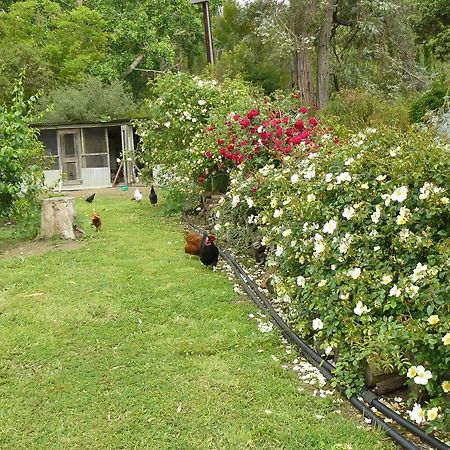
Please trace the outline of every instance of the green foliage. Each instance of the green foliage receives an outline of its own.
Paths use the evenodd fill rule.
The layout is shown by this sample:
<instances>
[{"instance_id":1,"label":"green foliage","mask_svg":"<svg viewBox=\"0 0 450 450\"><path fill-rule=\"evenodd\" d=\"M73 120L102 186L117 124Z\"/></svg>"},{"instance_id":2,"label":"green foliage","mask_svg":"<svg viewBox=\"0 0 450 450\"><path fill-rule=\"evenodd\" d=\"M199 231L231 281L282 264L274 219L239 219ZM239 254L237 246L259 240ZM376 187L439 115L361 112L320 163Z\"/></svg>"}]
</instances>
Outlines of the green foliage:
<instances>
[{"instance_id":1,"label":"green foliage","mask_svg":"<svg viewBox=\"0 0 450 450\"><path fill-rule=\"evenodd\" d=\"M245 79L264 89L267 95L277 90L287 88L290 82L289 71L289 50L286 44L286 37L267 17L267 10L273 7L265 0L250 3L244 6L239 6L234 0L230 0L224 3L223 14L216 18L214 29L215 45L219 55L216 68L218 76L240 74Z\"/></svg>"},{"instance_id":2,"label":"green foliage","mask_svg":"<svg viewBox=\"0 0 450 450\"><path fill-rule=\"evenodd\" d=\"M79 83L90 71L92 66L106 59L108 37L105 31L105 22L98 12L83 6L75 9L62 10L59 4L48 0L29 0L13 3L8 12L0 12L0 54L5 55L0 66L0 81L5 91L5 99L12 89L11 81L23 68L25 72L25 91L27 96L33 95L38 90L48 88L56 83Z\"/></svg>"},{"instance_id":3,"label":"green foliage","mask_svg":"<svg viewBox=\"0 0 450 450\"><path fill-rule=\"evenodd\" d=\"M436 57L443 61L449 59L450 51L450 10L448 0L414 0L416 11L411 21L417 36L417 41L425 44L425 48L429 51L433 52Z\"/></svg>"},{"instance_id":4,"label":"green foliage","mask_svg":"<svg viewBox=\"0 0 450 450\"><path fill-rule=\"evenodd\" d=\"M95 0L89 3L91 7L100 12L107 22L107 28L111 36L110 64L118 75L126 77L133 87L134 92L138 93L144 91L148 77L138 70L127 74L129 68L137 56L142 55L138 68L145 70L164 70L176 66L189 67L200 52L204 53L201 14L188 0L134 0L130 1L116 0Z\"/></svg>"},{"instance_id":5,"label":"green foliage","mask_svg":"<svg viewBox=\"0 0 450 450\"><path fill-rule=\"evenodd\" d=\"M134 118L137 110L137 107L133 101L131 94L125 91L123 84L119 81L115 81L110 84L102 83L100 79L93 77L88 77L84 82L76 86L57 88L41 98L39 108L43 115L42 122L47 123L52 123L77 122L81 121L90 122L105 122L117 119Z\"/></svg>"},{"instance_id":6,"label":"green foliage","mask_svg":"<svg viewBox=\"0 0 450 450\"><path fill-rule=\"evenodd\" d=\"M36 136L36 131L30 127L33 111L33 107L36 101L34 97L28 100L24 99L22 80L21 79L15 83L11 105L0 105L0 219L13 219L23 226L23 231L31 234L36 231L36 217L39 210L38 206L39 196L43 188L43 179L42 164L43 148Z\"/></svg>"},{"instance_id":7,"label":"green foliage","mask_svg":"<svg viewBox=\"0 0 450 450\"><path fill-rule=\"evenodd\" d=\"M419 122L423 120L427 112L435 111L442 107L446 98L448 99L450 92L450 78L446 77L441 77L432 84L431 88L415 101L412 104L410 110L410 116L413 122Z\"/></svg>"},{"instance_id":8,"label":"green foliage","mask_svg":"<svg viewBox=\"0 0 450 450\"><path fill-rule=\"evenodd\" d=\"M398 129L405 130L409 128L410 123L407 103L404 98L398 98L394 99L377 94L361 89L344 90L334 94L324 114L326 116L333 116L338 122L347 124L347 126L353 129L370 126L379 127L384 125L394 127Z\"/></svg>"}]
</instances>

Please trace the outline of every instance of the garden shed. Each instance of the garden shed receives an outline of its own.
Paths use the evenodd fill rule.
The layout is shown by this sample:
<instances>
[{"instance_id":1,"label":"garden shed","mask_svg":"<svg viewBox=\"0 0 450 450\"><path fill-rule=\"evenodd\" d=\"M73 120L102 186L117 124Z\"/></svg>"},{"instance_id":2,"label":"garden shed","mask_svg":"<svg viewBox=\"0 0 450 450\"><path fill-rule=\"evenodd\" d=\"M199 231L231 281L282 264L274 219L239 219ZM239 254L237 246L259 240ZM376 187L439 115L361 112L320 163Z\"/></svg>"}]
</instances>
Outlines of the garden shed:
<instances>
[{"instance_id":1,"label":"garden shed","mask_svg":"<svg viewBox=\"0 0 450 450\"><path fill-rule=\"evenodd\" d=\"M38 139L44 144L47 163L44 173L46 186L61 190L73 190L112 187L113 182L122 181L126 183L134 183L135 169L133 154L139 140L132 125L128 120L119 122L97 123L36 125L39 131ZM119 170L122 159L125 154L124 166Z\"/></svg>"}]
</instances>

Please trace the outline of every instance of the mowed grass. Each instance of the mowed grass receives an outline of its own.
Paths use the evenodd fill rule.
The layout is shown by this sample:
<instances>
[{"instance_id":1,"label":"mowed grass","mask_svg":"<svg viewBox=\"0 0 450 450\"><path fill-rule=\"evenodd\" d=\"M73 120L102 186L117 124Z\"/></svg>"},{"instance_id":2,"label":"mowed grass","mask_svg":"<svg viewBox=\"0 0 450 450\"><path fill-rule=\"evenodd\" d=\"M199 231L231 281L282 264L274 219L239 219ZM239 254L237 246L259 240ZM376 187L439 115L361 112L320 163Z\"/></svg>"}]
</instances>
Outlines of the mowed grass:
<instances>
[{"instance_id":1,"label":"mowed grass","mask_svg":"<svg viewBox=\"0 0 450 450\"><path fill-rule=\"evenodd\" d=\"M365 449L387 449L396 448L380 432L361 427L364 421L337 414L331 399L313 397L308 389L299 393L300 382L294 373L284 368L271 355L282 359L284 354L278 333L262 334L247 316L256 309L247 299L237 295L225 274L208 270L195 258L183 254L183 232L180 224L163 218L148 202L138 204L129 201L130 193L98 196L92 205L76 199L78 215L88 234L79 248L64 251L60 249L36 256L1 258L0 270L0 448L11 449ZM94 206L104 221L100 234L89 229L89 218Z\"/></svg>"}]
</instances>

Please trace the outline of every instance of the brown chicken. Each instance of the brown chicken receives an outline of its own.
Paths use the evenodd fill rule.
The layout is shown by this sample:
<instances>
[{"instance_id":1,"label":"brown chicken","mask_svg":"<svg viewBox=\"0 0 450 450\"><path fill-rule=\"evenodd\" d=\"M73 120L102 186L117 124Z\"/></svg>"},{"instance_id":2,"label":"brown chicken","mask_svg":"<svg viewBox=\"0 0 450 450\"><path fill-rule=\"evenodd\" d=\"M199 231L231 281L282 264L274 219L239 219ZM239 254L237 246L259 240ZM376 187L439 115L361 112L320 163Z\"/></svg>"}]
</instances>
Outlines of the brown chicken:
<instances>
[{"instance_id":1,"label":"brown chicken","mask_svg":"<svg viewBox=\"0 0 450 450\"><path fill-rule=\"evenodd\" d=\"M101 219L99 214L94 210L91 219L91 226L93 226L95 227L97 232L99 232L101 227Z\"/></svg>"},{"instance_id":2,"label":"brown chicken","mask_svg":"<svg viewBox=\"0 0 450 450\"><path fill-rule=\"evenodd\" d=\"M201 246L203 237L197 234L192 232L188 232L185 237L186 242L185 249L185 253L191 254L194 255L200 255L201 250Z\"/></svg>"}]
</instances>

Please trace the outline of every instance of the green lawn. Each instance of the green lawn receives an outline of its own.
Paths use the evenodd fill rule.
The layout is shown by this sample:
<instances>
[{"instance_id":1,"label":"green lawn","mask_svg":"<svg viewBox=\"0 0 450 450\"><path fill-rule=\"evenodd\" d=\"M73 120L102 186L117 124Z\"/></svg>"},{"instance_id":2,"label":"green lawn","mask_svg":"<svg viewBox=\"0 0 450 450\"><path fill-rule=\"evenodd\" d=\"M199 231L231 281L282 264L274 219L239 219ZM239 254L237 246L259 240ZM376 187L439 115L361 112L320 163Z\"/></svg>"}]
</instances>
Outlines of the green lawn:
<instances>
[{"instance_id":1,"label":"green lawn","mask_svg":"<svg viewBox=\"0 0 450 450\"><path fill-rule=\"evenodd\" d=\"M92 206L79 199L76 203L80 220L87 229L93 206L101 214L104 229L98 234L91 230L80 247L68 250L61 247L38 256L0 257L0 449L184 449L389 449L396 448L380 432L366 429L362 420L338 414L332 398L312 397L308 384L302 386L296 375L270 356L275 355L282 361L285 355L278 333L261 333L248 315L256 310L246 298L237 295L225 274L208 270L196 259L183 254L183 234L180 224L161 218L156 207L129 201L130 194L99 194Z\"/></svg>"}]
</instances>

